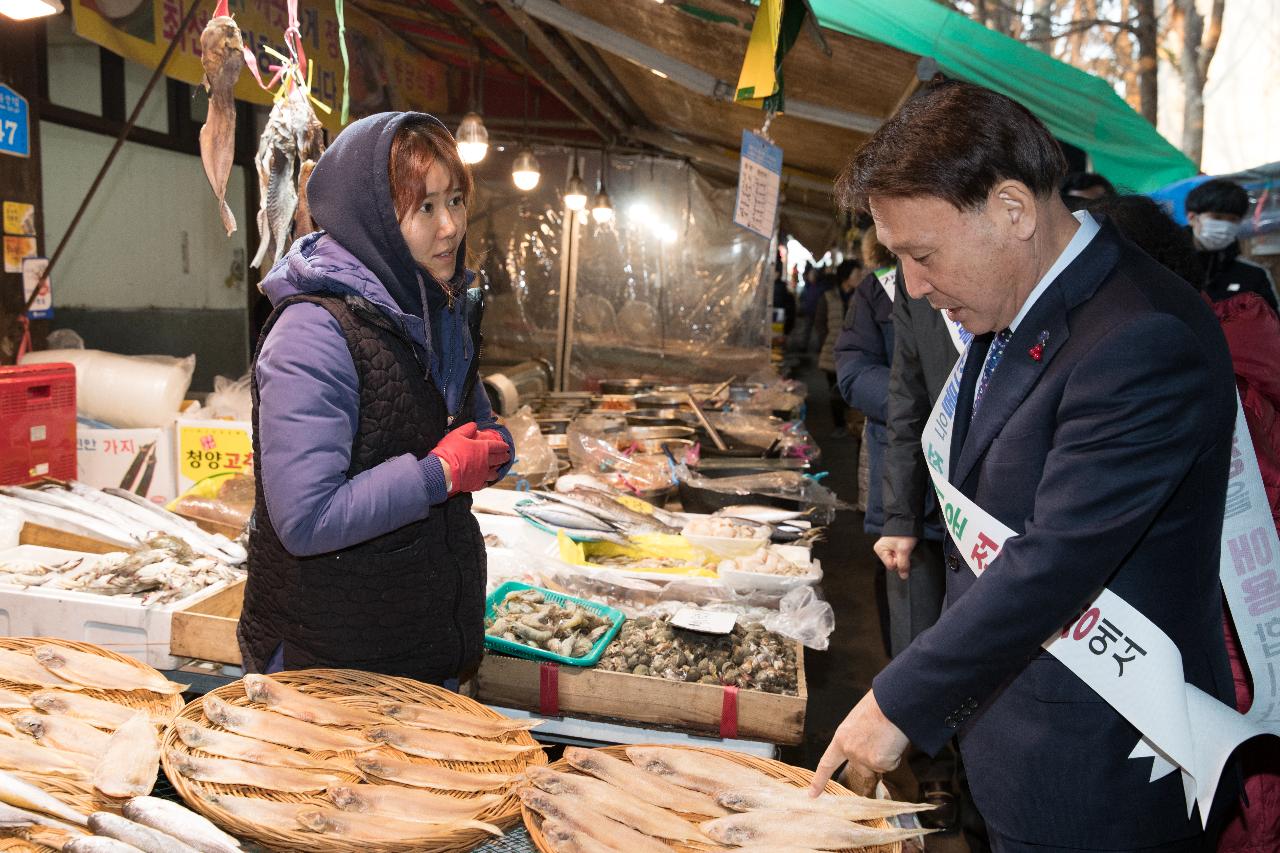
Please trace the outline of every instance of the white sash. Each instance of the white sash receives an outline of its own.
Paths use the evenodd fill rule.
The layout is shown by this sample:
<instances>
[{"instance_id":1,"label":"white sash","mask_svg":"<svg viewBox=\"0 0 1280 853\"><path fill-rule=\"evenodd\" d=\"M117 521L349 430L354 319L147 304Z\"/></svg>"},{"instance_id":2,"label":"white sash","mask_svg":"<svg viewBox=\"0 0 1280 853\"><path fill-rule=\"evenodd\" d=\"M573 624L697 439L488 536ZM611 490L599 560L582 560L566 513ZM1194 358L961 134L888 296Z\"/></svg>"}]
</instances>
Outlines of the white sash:
<instances>
[{"instance_id":1,"label":"white sash","mask_svg":"<svg viewBox=\"0 0 1280 853\"><path fill-rule=\"evenodd\" d=\"M1243 413L1238 401L1226 513L1222 535L1221 581L1250 671L1254 674L1255 698L1246 716L1184 681L1180 651L1161 629L1117 595L1105 589L1065 628L1044 641L1043 647L1092 688L1143 735L1129 758L1153 758L1150 782L1181 769L1188 815L1199 801L1202 820L1206 819L1225 761L1240 742L1261 734L1280 734L1280 583L1280 546ZM1017 535L948 482L952 433L963 368L969 354L966 346L933 410L921 441L946 527L964 560L979 577L995 560L1005 541Z\"/></svg>"}]
</instances>

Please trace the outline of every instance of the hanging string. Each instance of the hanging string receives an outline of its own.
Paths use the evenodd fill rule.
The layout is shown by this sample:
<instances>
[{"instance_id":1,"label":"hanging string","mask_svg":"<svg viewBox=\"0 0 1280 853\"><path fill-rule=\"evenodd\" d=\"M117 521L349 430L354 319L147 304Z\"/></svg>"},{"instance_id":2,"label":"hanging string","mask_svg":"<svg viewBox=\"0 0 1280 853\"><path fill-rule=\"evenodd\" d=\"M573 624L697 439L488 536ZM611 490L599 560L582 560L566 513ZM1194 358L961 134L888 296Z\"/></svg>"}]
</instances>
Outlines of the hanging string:
<instances>
[{"instance_id":1,"label":"hanging string","mask_svg":"<svg viewBox=\"0 0 1280 853\"><path fill-rule=\"evenodd\" d=\"M349 119L349 61L347 45L345 39L345 17L344 0L335 0L335 8L338 26L338 36L340 51L343 62L343 98L340 119L340 124L345 126Z\"/></svg>"}]
</instances>

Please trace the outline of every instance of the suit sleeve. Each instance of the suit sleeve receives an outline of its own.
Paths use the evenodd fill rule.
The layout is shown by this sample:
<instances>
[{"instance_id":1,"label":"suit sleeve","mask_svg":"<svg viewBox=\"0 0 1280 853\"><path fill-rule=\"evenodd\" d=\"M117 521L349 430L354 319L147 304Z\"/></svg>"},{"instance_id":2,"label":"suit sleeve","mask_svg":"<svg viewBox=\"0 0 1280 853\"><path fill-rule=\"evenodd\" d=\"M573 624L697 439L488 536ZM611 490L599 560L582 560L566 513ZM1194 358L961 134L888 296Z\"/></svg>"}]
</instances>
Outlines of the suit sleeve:
<instances>
[{"instance_id":1,"label":"suit sleeve","mask_svg":"<svg viewBox=\"0 0 1280 853\"><path fill-rule=\"evenodd\" d=\"M887 351L870 297L870 288L881 286L872 275L861 282L852 296L854 303L849 312L849 319L837 340L835 351L838 387L845 400L873 420L884 423L886 415L886 403L890 355Z\"/></svg>"},{"instance_id":2,"label":"suit sleeve","mask_svg":"<svg viewBox=\"0 0 1280 853\"><path fill-rule=\"evenodd\" d=\"M881 535L922 537L924 532L923 516L928 478L920 442L923 429L931 407L912 319L912 301L902 287L894 304L893 315L895 342L888 382L886 421L887 442L882 494L885 517Z\"/></svg>"},{"instance_id":3,"label":"suit sleeve","mask_svg":"<svg viewBox=\"0 0 1280 853\"><path fill-rule=\"evenodd\" d=\"M1105 584L1141 540L1159 511L1225 420L1217 409L1223 398L1198 342L1181 322L1166 315L1152 315L1114 329L1076 365L1065 387L1053 440L1023 534L1010 538L982 577L926 631L876 677L872 687L883 712L922 750L935 754L955 732L944 718L970 701L980 703L1025 666L1041 645Z\"/></svg>"},{"instance_id":4,"label":"suit sleeve","mask_svg":"<svg viewBox=\"0 0 1280 853\"><path fill-rule=\"evenodd\" d=\"M254 367L259 388L259 458L256 464L273 525L287 551L298 556L316 555L355 545L426 517L432 500L427 475L412 453L392 458L351 478L347 476L359 410L359 384L355 366L338 323L323 307L301 303L287 308L273 327Z\"/></svg>"}]
</instances>

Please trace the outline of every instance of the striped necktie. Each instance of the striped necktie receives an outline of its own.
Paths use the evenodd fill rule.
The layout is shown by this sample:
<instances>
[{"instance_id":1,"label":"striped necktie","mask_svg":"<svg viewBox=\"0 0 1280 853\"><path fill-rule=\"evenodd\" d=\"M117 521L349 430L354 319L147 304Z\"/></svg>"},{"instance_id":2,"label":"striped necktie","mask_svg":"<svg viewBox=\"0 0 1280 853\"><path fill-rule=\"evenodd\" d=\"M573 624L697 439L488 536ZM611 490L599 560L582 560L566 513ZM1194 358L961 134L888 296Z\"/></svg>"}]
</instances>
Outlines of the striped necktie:
<instances>
[{"instance_id":1,"label":"striped necktie","mask_svg":"<svg viewBox=\"0 0 1280 853\"><path fill-rule=\"evenodd\" d=\"M972 414L975 418L991 377L1000 361L1009 341L1012 336L1012 331L1007 329L1000 332L993 340L976 387Z\"/></svg>"}]
</instances>

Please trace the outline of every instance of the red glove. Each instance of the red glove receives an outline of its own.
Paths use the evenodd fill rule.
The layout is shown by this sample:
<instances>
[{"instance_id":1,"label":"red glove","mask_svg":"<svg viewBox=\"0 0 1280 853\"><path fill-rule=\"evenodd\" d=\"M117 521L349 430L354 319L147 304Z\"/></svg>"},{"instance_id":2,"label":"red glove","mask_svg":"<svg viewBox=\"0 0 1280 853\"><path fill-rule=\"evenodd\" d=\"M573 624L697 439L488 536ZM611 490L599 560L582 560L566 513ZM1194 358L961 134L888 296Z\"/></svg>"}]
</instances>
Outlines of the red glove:
<instances>
[{"instance_id":1,"label":"red glove","mask_svg":"<svg viewBox=\"0 0 1280 853\"><path fill-rule=\"evenodd\" d=\"M475 423L469 423L448 433L431 452L446 465L450 484L450 496L463 492L472 492L483 488L496 475L496 471L510 458L510 451L504 441L500 444L478 437Z\"/></svg>"}]
</instances>

